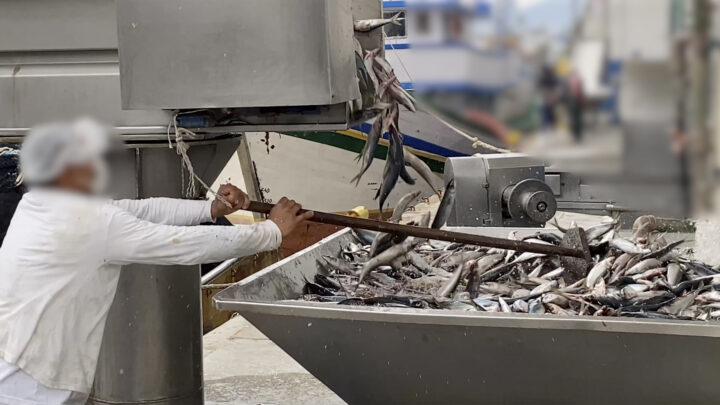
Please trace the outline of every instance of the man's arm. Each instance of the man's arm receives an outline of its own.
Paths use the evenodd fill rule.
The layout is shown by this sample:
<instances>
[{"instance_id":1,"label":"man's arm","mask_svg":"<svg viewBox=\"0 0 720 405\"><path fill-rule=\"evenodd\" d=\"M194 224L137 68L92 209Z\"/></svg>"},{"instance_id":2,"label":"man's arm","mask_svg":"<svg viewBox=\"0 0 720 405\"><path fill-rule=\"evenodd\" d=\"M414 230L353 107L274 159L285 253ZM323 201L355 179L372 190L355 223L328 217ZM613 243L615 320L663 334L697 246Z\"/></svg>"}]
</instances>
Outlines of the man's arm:
<instances>
[{"instance_id":1,"label":"man's arm","mask_svg":"<svg viewBox=\"0 0 720 405\"><path fill-rule=\"evenodd\" d=\"M182 226L193 225L197 225L201 223L214 221L211 210L213 202L204 200L188 200L165 198L150 198L139 200L117 200L110 202L114 205L128 212L132 215L139 219L153 223L158 224Z\"/></svg>"},{"instance_id":2,"label":"man's arm","mask_svg":"<svg viewBox=\"0 0 720 405\"><path fill-rule=\"evenodd\" d=\"M132 263L170 265L188 265L223 261L233 258L247 256L263 251L273 250L279 248L283 237L290 233L300 222L311 217L312 211L297 215L302 206L284 198L271 210L268 221L248 226L177 226L157 224L139 219L127 211L107 206L110 217L105 256L107 262L124 265Z\"/></svg>"},{"instance_id":3,"label":"man's arm","mask_svg":"<svg viewBox=\"0 0 720 405\"><path fill-rule=\"evenodd\" d=\"M187 200L164 198L154 198L139 200L116 200L111 203L140 219L157 224L174 225L182 226L193 225L214 221L218 217L227 215L241 209L246 209L249 205L250 200L246 193L231 184L225 184L219 187L218 193L224 201L217 199L212 201Z\"/></svg>"},{"instance_id":4,"label":"man's arm","mask_svg":"<svg viewBox=\"0 0 720 405\"><path fill-rule=\"evenodd\" d=\"M125 211L117 210L112 215L109 230L105 257L108 262L122 265L136 263L140 264L185 265L218 262L238 257L248 256L259 252L277 249L282 241L281 231L271 220L249 226L178 226L157 224L139 219Z\"/></svg>"}]
</instances>

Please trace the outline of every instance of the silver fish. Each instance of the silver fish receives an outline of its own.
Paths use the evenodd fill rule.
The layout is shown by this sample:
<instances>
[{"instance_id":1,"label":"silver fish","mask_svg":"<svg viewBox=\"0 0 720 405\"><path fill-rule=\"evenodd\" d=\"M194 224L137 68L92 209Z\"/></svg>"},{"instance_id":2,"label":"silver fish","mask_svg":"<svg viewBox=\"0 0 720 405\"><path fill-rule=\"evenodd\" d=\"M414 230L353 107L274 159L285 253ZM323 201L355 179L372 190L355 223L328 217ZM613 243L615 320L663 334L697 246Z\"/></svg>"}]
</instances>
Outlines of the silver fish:
<instances>
[{"instance_id":1,"label":"silver fish","mask_svg":"<svg viewBox=\"0 0 720 405\"><path fill-rule=\"evenodd\" d=\"M551 280L553 281L548 281L540 285L539 285L532 290L531 289L530 295L538 295L546 293L550 291L558 286L558 282L555 280Z\"/></svg>"},{"instance_id":2,"label":"silver fish","mask_svg":"<svg viewBox=\"0 0 720 405\"><path fill-rule=\"evenodd\" d=\"M626 276L630 276L642 273L649 269L661 267L662 263L658 260L653 258L649 258L641 261L636 264L627 270L625 273Z\"/></svg>"},{"instance_id":3,"label":"silver fish","mask_svg":"<svg viewBox=\"0 0 720 405\"><path fill-rule=\"evenodd\" d=\"M397 83L393 83L389 88L389 92L393 99L397 101L407 109L412 112L416 112L417 110L415 101L413 97Z\"/></svg>"},{"instance_id":4,"label":"silver fish","mask_svg":"<svg viewBox=\"0 0 720 405\"><path fill-rule=\"evenodd\" d=\"M372 19L358 20L354 22L353 26L355 31L364 32L368 32L388 24L401 25L400 21L404 20L400 17L401 13L397 13L392 17L388 19Z\"/></svg>"},{"instance_id":5,"label":"silver fish","mask_svg":"<svg viewBox=\"0 0 720 405\"><path fill-rule=\"evenodd\" d=\"M585 230L586 238L588 242L598 238L602 236L611 230L617 225L617 220L609 223L592 226Z\"/></svg>"},{"instance_id":6,"label":"silver fish","mask_svg":"<svg viewBox=\"0 0 720 405\"><path fill-rule=\"evenodd\" d=\"M659 312L673 315L677 315L685 310L694 303L697 295L697 291L691 292L684 296L679 298L675 299L672 303L662 307L657 311Z\"/></svg>"},{"instance_id":7,"label":"silver fish","mask_svg":"<svg viewBox=\"0 0 720 405\"><path fill-rule=\"evenodd\" d=\"M560 267L545 274L541 276L541 278L546 279L553 279L558 277L562 275L564 271L564 268Z\"/></svg>"},{"instance_id":8,"label":"silver fish","mask_svg":"<svg viewBox=\"0 0 720 405\"><path fill-rule=\"evenodd\" d=\"M445 268L450 267L454 267L460 264L470 260L476 260L486 255L486 252L482 251L460 251L452 254L448 257L439 263L440 266Z\"/></svg>"},{"instance_id":9,"label":"silver fish","mask_svg":"<svg viewBox=\"0 0 720 405\"><path fill-rule=\"evenodd\" d=\"M381 253L388 248L393 245L394 240L396 237L396 235L387 233L379 233L375 238L372 243L369 252L369 257L371 258ZM400 237L394 242L400 243L404 238Z\"/></svg>"},{"instance_id":10,"label":"silver fish","mask_svg":"<svg viewBox=\"0 0 720 405\"><path fill-rule=\"evenodd\" d=\"M473 266L474 262L468 262L470 263L459 264L453 274L453 277L444 285L442 289L437 292L437 296L442 297L448 297L454 292L458 285L460 280L465 273L467 271Z\"/></svg>"},{"instance_id":11,"label":"silver fish","mask_svg":"<svg viewBox=\"0 0 720 405\"><path fill-rule=\"evenodd\" d=\"M529 302L529 304L528 313L535 314L544 314L545 312L545 308L543 304L540 299L534 299Z\"/></svg>"},{"instance_id":12,"label":"silver fish","mask_svg":"<svg viewBox=\"0 0 720 405\"><path fill-rule=\"evenodd\" d=\"M509 295L512 291L511 287L505 284L494 282L486 282L488 283L483 283L478 286L479 291L486 292L492 294L497 294L505 296Z\"/></svg>"},{"instance_id":13,"label":"silver fish","mask_svg":"<svg viewBox=\"0 0 720 405\"><path fill-rule=\"evenodd\" d=\"M585 286L588 288L593 288L599 279L601 279L610 268L612 265L615 259L612 255L597 264L591 269L586 278Z\"/></svg>"},{"instance_id":14,"label":"silver fish","mask_svg":"<svg viewBox=\"0 0 720 405\"><path fill-rule=\"evenodd\" d=\"M354 275L356 272L355 268L344 261L334 257L328 256L322 256L319 260L321 263L326 265L332 269L339 273L346 274Z\"/></svg>"},{"instance_id":15,"label":"silver fish","mask_svg":"<svg viewBox=\"0 0 720 405\"><path fill-rule=\"evenodd\" d=\"M362 159L362 167L360 171L350 182L355 182L356 188L359 183L361 178L371 165L375 155L380 138L385 127L382 115L377 117L373 123L370 131L368 132L365 145L360 155L355 159L358 160Z\"/></svg>"},{"instance_id":16,"label":"silver fish","mask_svg":"<svg viewBox=\"0 0 720 405\"><path fill-rule=\"evenodd\" d=\"M371 271L380 266L389 264L394 260L410 251L413 247L422 241L412 237L408 237L403 243L395 245L385 250L385 251L364 263L358 281L358 285L364 280Z\"/></svg>"},{"instance_id":17,"label":"silver fish","mask_svg":"<svg viewBox=\"0 0 720 405\"><path fill-rule=\"evenodd\" d=\"M536 277L540 277L539 276L541 272L544 267L544 263L541 263L535 267L527 276L530 278Z\"/></svg>"},{"instance_id":18,"label":"silver fish","mask_svg":"<svg viewBox=\"0 0 720 405\"><path fill-rule=\"evenodd\" d=\"M557 305L561 307L565 307L568 305L569 301L567 298L561 295L552 293L544 294L541 298L542 302L546 304L553 304Z\"/></svg>"},{"instance_id":19,"label":"silver fish","mask_svg":"<svg viewBox=\"0 0 720 405\"><path fill-rule=\"evenodd\" d=\"M513 264L519 263L535 259L537 258L546 256L545 254L539 253L527 252L523 252L523 253L513 260L510 262Z\"/></svg>"},{"instance_id":20,"label":"silver fish","mask_svg":"<svg viewBox=\"0 0 720 405\"><path fill-rule=\"evenodd\" d=\"M471 296L478 293L481 280L481 275L501 261L502 261L504 255L500 253L487 255L477 261L470 275L467 285L467 291L470 292Z\"/></svg>"},{"instance_id":21,"label":"silver fish","mask_svg":"<svg viewBox=\"0 0 720 405\"><path fill-rule=\"evenodd\" d=\"M555 304L551 303L544 304L549 310L552 314L560 315L564 315L566 316L575 314L572 311L566 310L559 306Z\"/></svg>"},{"instance_id":22,"label":"silver fish","mask_svg":"<svg viewBox=\"0 0 720 405\"><path fill-rule=\"evenodd\" d=\"M639 254L645 254L650 253L650 249L642 248L638 246L634 243L624 238L616 237L609 242L610 246L620 250L626 253Z\"/></svg>"},{"instance_id":23,"label":"silver fish","mask_svg":"<svg viewBox=\"0 0 720 405\"><path fill-rule=\"evenodd\" d=\"M390 222L399 222L402 217L403 213L409 208L412 203L416 201L421 194L421 191L415 191L407 194L400 199L396 205L394 209L393 214L388 220Z\"/></svg>"},{"instance_id":24,"label":"silver fish","mask_svg":"<svg viewBox=\"0 0 720 405\"><path fill-rule=\"evenodd\" d=\"M393 71L394 71L391 64L382 56L378 54L378 55L375 56L375 61L377 68L376 72L378 72L384 74L386 79Z\"/></svg>"},{"instance_id":25,"label":"silver fish","mask_svg":"<svg viewBox=\"0 0 720 405\"><path fill-rule=\"evenodd\" d=\"M427 274L431 273L435 269L421 257L421 256L414 252L408 252L407 257L411 264L421 271Z\"/></svg>"},{"instance_id":26,"label":"silver fish","mask_svg":"<svg viewBox=\"0 0 720 405\"><path fill-rule=\"evenodd\" d=\"M390 73L386 79L381 83L379 88L378 89L377 93L379 97L384 97L385 94L389 87L395 84L398 80L394 72L390 72Z\"/></svg>"},{"instance_id":27,"label":"silver fish","mask_svg":"<svg viewBox=\"0 0 720 405\"><path fill-rule=\"evenodd\" d=\"M611 268L613 271L619 268L624 268L625 265L632 259L633 255L629 253L624 253L618 257L613 264L612 268Z\"/></svg>"},{"instance_id":28,"label":"silver fish","mask_svg":"<svg viewBox=\"0 0 720 405\"><path fill-rule=\"evenodd\" d=\"M705 303L720 303L720 291L718 291L712 290L714 291L707 292L699 295L696 299L698 302Z\"/></svg>"},{"instance_id":29,"label":"silver fish","mask_svg":"<svg viewBox=\"0 0 720 405\"><path fill-rule=\"evenodd\" d=\"M475 298L477 299L473 299L473 303L474 303L479 307L484 310L488 312L498 312L499 308L499 303L496 302L492 300L486 299L479 299Z\"/></svg>"},{"instance_id":30,"label":"silver fish","mask_svg":"<svg viewBox=\"0 0 720 405\"><path fill-rule=\"evenodd\" d=\"M515 312L523 313L527 313L529 309L529 306L527 302L523 300L515 300L511 306L511 309Z\"/></svg>"},{"instance_id":31,"label":"silver fish","mask_svg":"<svg viewBox=\"0 0 720 405\"><path fill-rule=\"evenodd\" d=\"M501 312L506 313L511 313L512 311L510 307L505 300L501 297L499 297L498 300L501 311Z\"/></svg>"},{"instance_id":32,"label":"silver fish","mask_svg":"<svg viewBox=\"0 0 720 405\"><path fill-rule=\"evenodd\" d=\"M376 57L380 52L380 48L377 48L370 51L367 51L363 59L368 75L373 83L375 89L377 89L381 86L374 70L374 62Z\"/></svg>"},{"instance_id":33,"label":"silver fish","mask_svg":"<svg viewBox=\"0 0 720 405\"><path fill-rule=\"evenodd\" d=\"M381 214L387 198L394 188L404 167L404 162L402 142L402 137L395 131L390 131L390 144L388 150L388 154L384 171L382 183L375 196L375 200L379 198L379 206Z\"/></svg>"},{"instance_id":34,"label":"silver fish","mask_svg":"<svg viewBox=\"0 0 720 405\"><path fill-rule=\"evenodd\" d=\"M435 175L427 164L421 159L411 152L405 150L404 156L406 165L410 165L430 187L433 191L439 195L442 188L441 181L438 176Z\"/></svg>"},{"instance_id":35,"label":"silver fish","mask_svg":"<svg viewBox=\"0 0 720 405\"><path fill-rule=\"evenodd\" d=\"M431 225L431 228L438 229L445 225L452 209L455 201L455 186L454 179L451 179L447 184L444 191L443 196L434 219Z\"/></svg>"},{"instance_id":36,"label":"silver fish","mask_svg":"<svg viewBox=\"0 0 720 405\"><path fill-rule=\"evenodd\" d=\"M642 273L632 276L633 280L637 281L650 279L655 277L666 273L667 272L667 268L663 267L659 268L653 268L646 271Z\"/></svg>"}]
</instances>

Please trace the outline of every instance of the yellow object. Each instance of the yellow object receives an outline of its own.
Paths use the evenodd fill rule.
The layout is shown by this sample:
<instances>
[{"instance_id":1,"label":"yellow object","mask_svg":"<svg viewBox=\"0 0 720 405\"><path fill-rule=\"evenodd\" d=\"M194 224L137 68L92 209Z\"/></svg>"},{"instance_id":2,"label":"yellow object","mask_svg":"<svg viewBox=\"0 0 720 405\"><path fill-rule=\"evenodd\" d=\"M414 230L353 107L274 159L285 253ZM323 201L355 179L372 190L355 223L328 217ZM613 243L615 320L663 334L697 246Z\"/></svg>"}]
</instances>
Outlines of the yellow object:
<instances>
[{"instance_id":1,"label":"yellow object","mask_svg":"<svg viewBox=\"0 0 720 405\"><path fill-rule=\"evenodd\" d=\"M368 219L369 217L369 212L367 208L363 206L359 206L354 208L346 213L347 216L363 218Z\"/></svg>"},{"instance_id":2,"label":"yellow object","mask_svg":"<svg viewBox=\"0 0 720 405\"><path fill-rule=\"evenodd\" d=\"M518 144L522 137L522 133L520 131L514 130L509 130L508 133L508 137L507 142L509 147L512 148L518 145Z\"/></svg>"},{"instance_id":3,"label":"yellow object","mask_svg":"<svg viewBox=\"0 0 720 405\"><path fill-rule=\"evenodd\" d=\"M572 64L570 60L566 57L562 57L556 62L555 67L556 74L560 77L564 78L569 76L572 71Z\"/></svg>"}]
</instances>

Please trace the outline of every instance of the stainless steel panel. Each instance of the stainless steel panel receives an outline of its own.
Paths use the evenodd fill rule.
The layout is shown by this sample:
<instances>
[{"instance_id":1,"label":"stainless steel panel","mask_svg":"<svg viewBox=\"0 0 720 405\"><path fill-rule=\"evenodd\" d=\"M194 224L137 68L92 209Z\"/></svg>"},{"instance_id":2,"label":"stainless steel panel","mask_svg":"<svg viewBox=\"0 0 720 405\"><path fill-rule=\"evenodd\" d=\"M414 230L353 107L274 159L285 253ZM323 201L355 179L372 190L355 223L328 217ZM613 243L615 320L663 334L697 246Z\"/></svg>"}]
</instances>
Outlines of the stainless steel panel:
<instances>
[{"instance_id":1,"label":"stainless steel panel","mask_svg":"<svg viewBox=\"0 0 720 405\"><path fill-rule=\"evenodd\" d=\"M114 0L0 0L0 52L10 51L93 49L117 49L117 32L115 24L115 9Z\"/></svg>"},{"instance_id":2,"label":"stainless steel panel","mask_svg":"<svg viewBox=\"0 0 720 405\"><path fill-rule=\"evenodd\" d=\"M315 273L315 259L324 254L337 254L337 248L352 238L347 229L252 276L218 294L215 298L217 308L239 312L308 370L349 403L376 404L524 404L528 403L639 404L714 404L720 396L720 369L714 366L720 359L720 327L717 323L641 320L599 317L580 317L566 318L549 315L500 314L455 311L344 307L284 300L297 298L301 293L304 277L311 278Z\"/></svg>"},{"instance_id":3,"label":"stainless steel panel","mask_svg":"<svg viewBox=\"0 0 720 405\"><path fill-rule=\"evenodd\" d=\"M200 272L198 266L166 266L133 265L123 268L117 292L107 322L91 402L95 404L197 404L203 402L201 302L200 289ZM164 147L130 149L116 161L114 184L118 195L128 198L164 197L183 197L188 174L181 175L180 160L175 151ZM191 144L189 153L197 174L209 184L215 179L239 144L238 138L212 143Z\"/></svg>"},{"instance_id":4,"label":"stainless steel panel","mask_svg":"<svg viewBox=\"0 0 720 405\"><path fill-rule=\"evenodd\" d=\"M327 105L346 102L359 96L355 73L352 19L349 0L191 0L117 0L117 9L123 107L130 109L156 109Z\"/></svg>"},{"instance_id":5,"label":"stainless steel panel","mask_svg":"<svg viewBox=\"0 0 720 405\"><path fill-rule=\"evenodd\" d=\"M171 112L162 110L122 110L121 105L119 69L115 52L79 52L45 53L41 52L0 54L0 137L24 135L31 126L51 121L65 120L80 116L91 116L113 125L125 139L163 140L167 138L167 126L171 119ZM239 114L238 119L249 124L193 129L198 133L212 137L221 134L250 131L317 130L335 130L347 128L347 116L345 104L318 107L311 111L288 111L284 113L254 108L245 109L246 115Z\"/></svg>"},{"instance_id":6,"label":"stainless steel panel","mask_svg":"<svg viewBox=\"0 0 720 405\"><path fill-rule=\"evenodd\" d=\"M0 65L0 128L26 128L49 121L70 119L83 115L91 116L118 126L141 126L156 125L161 133L166 132L166 126L170 119L169 113L162 111L123 111L120 106L119 72L117 63L108 62L102 63L89 62L75 63L67 63L60 60L54 60L50 63L42 63L42 60L26 60L21 63Z\"/></svg>"}]
</instances>

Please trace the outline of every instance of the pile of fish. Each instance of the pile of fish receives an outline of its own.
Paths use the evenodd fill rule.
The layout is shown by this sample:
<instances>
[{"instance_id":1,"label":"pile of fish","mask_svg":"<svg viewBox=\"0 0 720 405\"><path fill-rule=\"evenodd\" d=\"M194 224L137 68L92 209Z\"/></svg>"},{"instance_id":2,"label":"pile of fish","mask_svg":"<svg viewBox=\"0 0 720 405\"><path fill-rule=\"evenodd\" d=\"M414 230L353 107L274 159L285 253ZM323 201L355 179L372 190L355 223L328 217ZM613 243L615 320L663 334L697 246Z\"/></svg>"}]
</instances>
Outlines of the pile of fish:
<instances>
[{"instance_id":1,"label":"pile of fish","mask_svg":"<svg viewBox=\"0 0 720 405\"><path fill-rule=\"evenodd\" d=\"M416 112L416 101L401 85L392 67L382 55L380 48L364 52L357 40L355 54L358 83L361 95L353 107L357 120L363 121L371 117L376 117L366 138L366 144L357 159L361 164L360 172L350 181L358 184L373 162L380 138L388 134L389 143L388 152L381 185L374 199L379 199L380 211L384 208L385 201L400 179L411 185L415 184L415 179L408 173L406 165L411 166L437 193L442 187L438 187L438 180L426 164L412 153L405 151L403 144L403 135L399 128L399 111L400 105L412 112ZM368 32L388 24L398 24L400 13L391 18L354 21L354 31Z\"/></svg>"},{"instance_id":2,"label":"pile of fish","mask_svg":"<svg viewBox=\"0 0 720 405\"><path fill-rule=\"evenodd\" d=\"M585 277L575 281L562 267L558 257L466 245L359 231L354 231L356 241L348 244L335 256L324 256L317 261L318 272L313 280L307 280L302 300L346 305L360 305L516 313L611 316L697 320L720 319L720 270L694 260L690 249L679 247L682 241L668 243L662 233L655 231L655 217L645 216L637 219L632 237L622 238L616 230L616 223L610 219L584 230L594 260ZM522 239L526 242L559 245L565 228L558 231L542 230ZM402 199L391 220L397 220L413 198L418 197L415 192ZM428 226L429 214L415 221L415 226ZM433 222L436 227L443 222L442 211ZM509 238L518 239L513 231Z\"/></svg>"}]
</instances>

